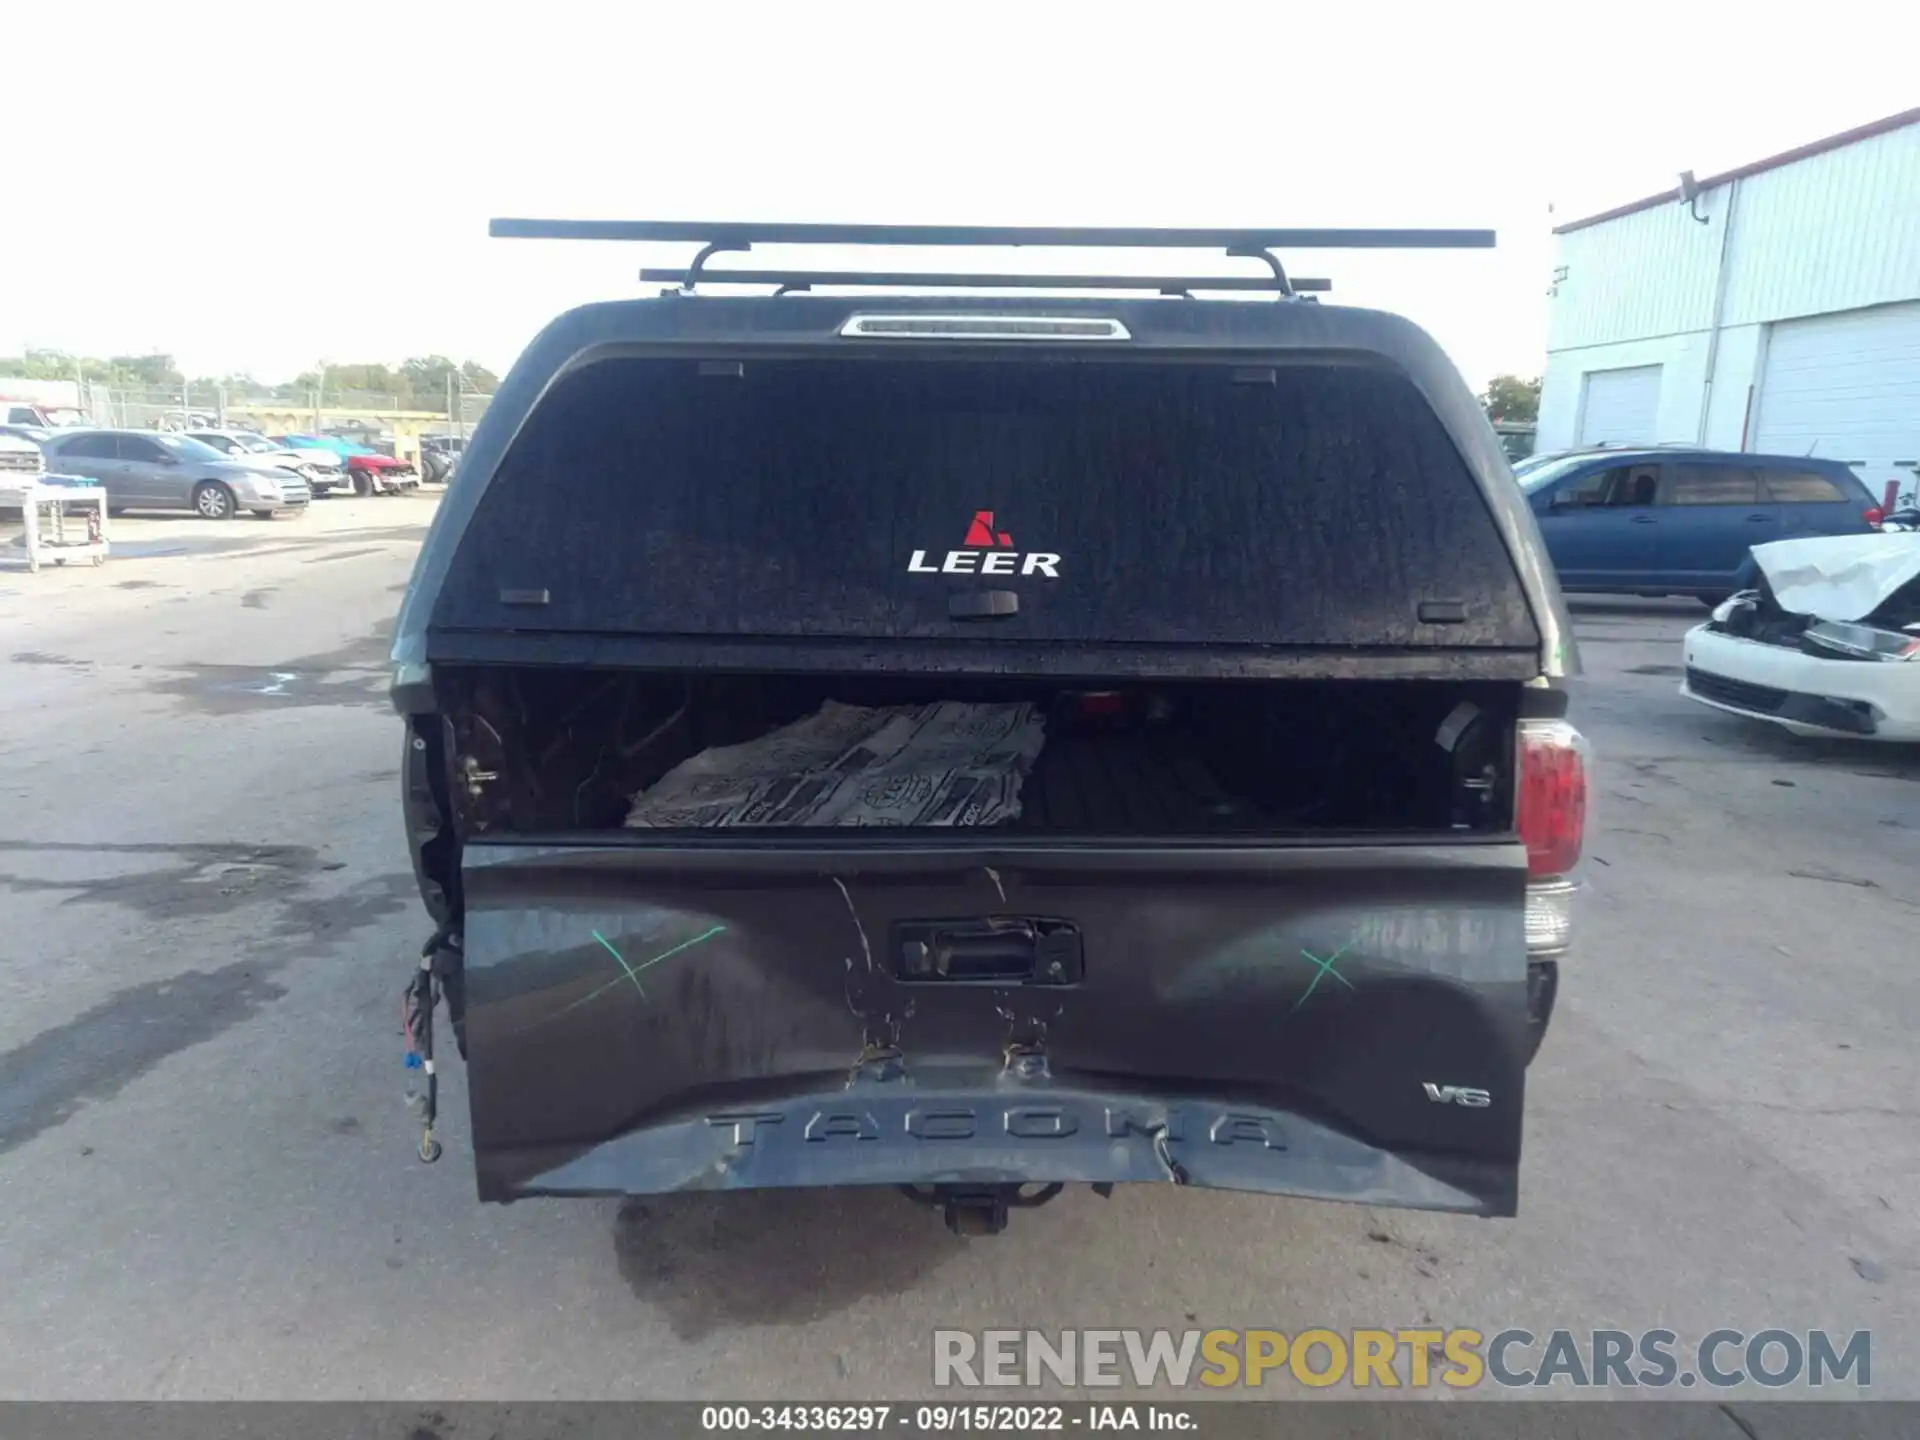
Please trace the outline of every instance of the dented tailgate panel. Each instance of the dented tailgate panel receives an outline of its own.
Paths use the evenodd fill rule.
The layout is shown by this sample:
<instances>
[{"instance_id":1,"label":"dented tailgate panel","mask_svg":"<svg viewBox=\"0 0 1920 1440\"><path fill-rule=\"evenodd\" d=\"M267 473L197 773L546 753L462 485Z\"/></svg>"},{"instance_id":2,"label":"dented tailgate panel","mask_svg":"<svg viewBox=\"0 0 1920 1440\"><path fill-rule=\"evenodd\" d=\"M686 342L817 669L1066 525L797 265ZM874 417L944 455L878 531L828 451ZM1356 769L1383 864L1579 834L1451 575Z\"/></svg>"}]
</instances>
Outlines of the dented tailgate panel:
<instances>
[{"instance_id":1,"label":"dented tailgate panel","mask_svg":"<svg viewBox=\"0 0 1920 1440\"><path fill-rule=\"evenodd\" d=\"M483 1199L806 1185L1137 1181L1179 1183L1491 1214L1514 1213L1527 1044L1522 852L1512 844L1133 847L994 843L761 845L724 836L710 843L470 844L465 852L467 1035L474 1140Z\"/></svg>"}]
</instances>

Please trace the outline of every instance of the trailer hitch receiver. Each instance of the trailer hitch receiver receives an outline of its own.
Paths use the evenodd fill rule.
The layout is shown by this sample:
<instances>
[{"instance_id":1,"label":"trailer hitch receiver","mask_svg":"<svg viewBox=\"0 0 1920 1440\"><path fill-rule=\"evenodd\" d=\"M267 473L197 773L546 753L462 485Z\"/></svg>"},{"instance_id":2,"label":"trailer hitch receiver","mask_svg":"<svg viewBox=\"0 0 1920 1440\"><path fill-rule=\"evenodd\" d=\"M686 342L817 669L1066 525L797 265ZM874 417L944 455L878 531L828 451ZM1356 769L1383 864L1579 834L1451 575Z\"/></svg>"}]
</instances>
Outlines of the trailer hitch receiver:
<instances>
[{"instance_id":1,"label":"trailer hitch receiver","mask_svg":"<svg viewBox=\"0 0 1920 1440\"><path fill-rule=\"evenodd\" d=\"M965 1238L997 1235L1005 1229L1011 1208L1038 1208L1062 1192L1063 1184L1054 1181L1031 1189L1019 1184L901 1186L902 1193L916 1203L941 1208L946 1226L955 1234Z\"/></svg>"}]
</instances>

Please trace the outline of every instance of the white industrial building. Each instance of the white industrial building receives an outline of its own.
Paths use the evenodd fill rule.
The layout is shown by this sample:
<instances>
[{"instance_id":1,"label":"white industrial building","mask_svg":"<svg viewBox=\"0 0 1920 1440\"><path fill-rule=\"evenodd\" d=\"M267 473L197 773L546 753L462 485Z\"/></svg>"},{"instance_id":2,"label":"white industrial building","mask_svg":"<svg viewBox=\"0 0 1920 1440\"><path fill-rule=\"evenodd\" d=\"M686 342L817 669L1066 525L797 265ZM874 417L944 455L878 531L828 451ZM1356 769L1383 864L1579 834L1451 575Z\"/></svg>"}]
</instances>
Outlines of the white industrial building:
<instances>
[{"instance_id":1,"label":"white industrial building","mask_svg":"<svg viewBox=\"0 0 1920 1440\"><path fill-rule=\"evenodd\" d=\"M1910 490L1920 467L1920 110L1913 110L1698 182L1683 174L1679 188L1559 227L1536 450L1547 451L1603 442L1696 444L1718 449L1824 456L1850 462L1877 495L1891 478Z\"/></svg>"}]
</instances>

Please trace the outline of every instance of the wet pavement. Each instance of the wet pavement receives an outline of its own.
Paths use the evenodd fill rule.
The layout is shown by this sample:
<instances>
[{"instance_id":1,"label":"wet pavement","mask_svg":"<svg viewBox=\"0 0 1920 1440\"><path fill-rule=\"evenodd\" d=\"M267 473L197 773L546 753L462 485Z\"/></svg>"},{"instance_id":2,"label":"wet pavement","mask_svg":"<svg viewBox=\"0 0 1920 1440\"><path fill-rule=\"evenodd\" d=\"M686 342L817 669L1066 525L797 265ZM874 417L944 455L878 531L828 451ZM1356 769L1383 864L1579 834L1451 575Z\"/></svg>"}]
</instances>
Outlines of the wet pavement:
<instances>
[{"instance_id":1,"label":"wet pavement","mask_svg":"<svg viewBox=\"0 0 1920 1440\"><path fill-rule=\"evenodd\" d=\"M396 1025L399 992L429 928L415 895L397 813L398 724L384 707L384 644L431 500L320 501L305 518L272 522L130 521L108 566L28 574L0 569L0 1358L0 1396L167 1397L915 1396L930 1392L930 1330L938 1326L1507 1326L1873 1329L1875 1393L1920 1397L1920 1073L1909 1034L1920 1011L1920 758L1869 746L1808 743L1691 705L1675 694L1679 635L1704 613L1692 605L1628 601L1579 605L1578 717L1600 753L1582 937L1530 1087L1520 1219L1490 1222L1150 1187L1065 1195L990 1242L962 1242L892 1192L710 1195L479 1207L468 1165L462 1070L449 1069L440 1164L417 1163Z\"/></svg>"}]
</instances>

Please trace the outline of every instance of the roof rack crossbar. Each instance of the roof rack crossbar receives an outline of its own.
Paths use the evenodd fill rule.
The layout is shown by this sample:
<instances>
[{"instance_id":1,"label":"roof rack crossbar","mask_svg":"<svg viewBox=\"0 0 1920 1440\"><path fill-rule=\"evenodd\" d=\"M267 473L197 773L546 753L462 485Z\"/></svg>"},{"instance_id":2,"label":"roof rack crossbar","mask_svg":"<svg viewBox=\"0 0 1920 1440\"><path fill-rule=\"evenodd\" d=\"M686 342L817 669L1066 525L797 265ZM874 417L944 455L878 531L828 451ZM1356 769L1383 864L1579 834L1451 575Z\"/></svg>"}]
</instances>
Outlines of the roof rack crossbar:
<instances>
[{"instance_id":1,"label":"roof rack crossbar","mask_svg":"<svg viewBox=\"0 0 1920 1440\"><path fill-rule=\"evenodd\" d=\"M1052 227L664 221L577 220L506 217L490 221L491 237L639 242L652 241L688 241L740 250L759 244L943 246L1041 246L1095 248L1196 248L1259 251L1279 248L1400 249L1492 248L1496 240L1492 230L1454 229Z\"/></svg>"},{"instance_id":2,"label":"roof rack crossbar","mask_svg":"<svg viewBox=\"0 0 1920 1440\"><path fill-rule=\"evenodd\" d=\"M1333 288L1329 279L1304 277L1283 280L1274 276L1178 276L1056 275L1023 273L903 272L796 270L708 270L696 276L701 283L775 286L780 293L802 292L817 286L1018 289L1151 290L1174 295L1204 290L1277 293L1328 292ZM690 273L677 267L645 267L637 275L642 282L666 282L684 288Z\"/></svg>"}]
</instances>

